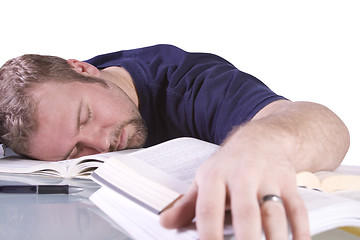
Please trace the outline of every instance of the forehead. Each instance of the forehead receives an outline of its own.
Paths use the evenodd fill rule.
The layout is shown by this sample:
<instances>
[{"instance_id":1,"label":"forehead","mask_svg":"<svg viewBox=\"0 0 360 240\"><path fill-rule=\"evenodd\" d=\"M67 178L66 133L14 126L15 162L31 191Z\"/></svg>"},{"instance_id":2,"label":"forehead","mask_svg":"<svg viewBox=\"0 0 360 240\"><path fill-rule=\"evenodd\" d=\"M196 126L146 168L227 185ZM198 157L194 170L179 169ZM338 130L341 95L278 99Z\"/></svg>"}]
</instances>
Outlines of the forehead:
<instances>
[{"instance_id":1,"label":"forehead","mask_svg":"<svg viewBox=\"0 0 360 240\"><path fill-rule=\"evenodd\" d=\"M76 122L78 105L82 98L82 90L85 83L58 83L51 82L37 86L32 95L37 106L36 109L37 129L30 137L29 144L30 156L40 159L50 160L62 158L64 153L69 147L66 140L72 138Z\"/></svg>"},{"instance_id":2,"label":"forehead","mask_svg":"<svg viewBox=\"0 0 360 240\"><path fill-rule=\"evenodd\" d=\"M51 81L39 84L35 84L31 90L32 94L33 97L36 102L41 103L42 100L47 98L48 97L52 97L54 98L59 97L70 94L72 89L77 88L82 88L82 86L86 84L85 83L77 82L70 82L66 83ZM53 94L55 92L58 94Z\"/></svg>"},{"instance_id":3,"label":"forehead","mask_svg":"<svg viewBox=\"0 0 360 240\"><path fill-rule=\"evenodd\" d=\"M56 83L51 82L39 85L34 91L33 98L36 104L36 117L39 129L64 115L68 114L77 101L81 100L82 91L79 90L83 88L84 83Z\"/></svg>"}]
</instances>

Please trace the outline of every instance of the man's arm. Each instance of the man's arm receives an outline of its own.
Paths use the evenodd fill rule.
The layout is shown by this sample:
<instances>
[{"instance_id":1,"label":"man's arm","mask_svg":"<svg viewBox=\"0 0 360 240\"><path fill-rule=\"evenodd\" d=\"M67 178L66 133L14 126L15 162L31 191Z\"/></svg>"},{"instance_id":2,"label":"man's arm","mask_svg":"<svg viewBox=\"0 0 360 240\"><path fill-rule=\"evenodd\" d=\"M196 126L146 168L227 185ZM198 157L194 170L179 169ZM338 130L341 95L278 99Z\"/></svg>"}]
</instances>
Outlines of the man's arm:
<instances>
[{"instance_id":1,"label":"man's arm","mask_svg":"<svg viewBox=\"0 0 360 240\"><path fill-rule=\"evenodd\" d=\"M290 160L294 166L297 172L305 170L312 171L327 170L331 170L337 167L341 162L347 153L350 143L350 138L348 130L343 122L330 110L324 106L319 104L308 102L292 102L284 100L280 100L272 103L263 109L255 116L251 122L255 126L259 127L264 127L268 130L259 135L267 137L270 141L271 137L270 134L280 133L285 134L285 139L290 141L288 152L291 156ZM276 139L278 142L282 139Z\"/></svg>"},{"instance_id":2,"label":"man's arm","mask_svg":"<svg viewBox=\"0 0 360 240\"><path fill-rule=\"evenodd\" d=\"M201 239L223 239L223 226L224 210L226 206L230 207L232 215L234 228L237 239L260 239L262 226L268 239L287 239L287 219L291 226L294 239L310 239L307 215L305 207L297 191L296 182L296 172L306 170L310 171L327 170L333 169L340 164L349 147L349 134L347 128L339 118L327 108L318 104L306 102L292 102L285 100L280 100L270 104L264 108L249 122L238 127L233 131L222 145L221 149L201 166L198 171L194 182L186 195L176 203L173 207L162 214L161 221L164 226L170 228L176 228L188 224L196 214L197 226ZM269 202L261 206L258 204L262 197L270 194L279 195L283 200L284 205L274 202Z\"/></svg>"}]
</instances>

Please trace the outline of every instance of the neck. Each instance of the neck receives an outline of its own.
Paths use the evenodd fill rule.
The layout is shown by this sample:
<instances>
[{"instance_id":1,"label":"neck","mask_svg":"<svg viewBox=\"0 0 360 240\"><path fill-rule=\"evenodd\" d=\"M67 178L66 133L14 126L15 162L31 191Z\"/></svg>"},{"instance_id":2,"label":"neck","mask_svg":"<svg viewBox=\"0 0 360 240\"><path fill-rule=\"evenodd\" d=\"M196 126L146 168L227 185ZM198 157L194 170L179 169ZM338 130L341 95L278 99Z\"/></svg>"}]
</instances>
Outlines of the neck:
<instances>
[{"instance_id":1,"label":"neck","mask_svg":"<svg viewBox=\"0 0 360 240\"><path fill-rule=\"evenodd\" d=\"M133 80L131 76L125 68L121 67L109 67L100 71L100 75L99 77L107 80L110 81L122 89L130 98L138 107L139 103L139 102L137 94Z\"/></svg>"}]
</instances>

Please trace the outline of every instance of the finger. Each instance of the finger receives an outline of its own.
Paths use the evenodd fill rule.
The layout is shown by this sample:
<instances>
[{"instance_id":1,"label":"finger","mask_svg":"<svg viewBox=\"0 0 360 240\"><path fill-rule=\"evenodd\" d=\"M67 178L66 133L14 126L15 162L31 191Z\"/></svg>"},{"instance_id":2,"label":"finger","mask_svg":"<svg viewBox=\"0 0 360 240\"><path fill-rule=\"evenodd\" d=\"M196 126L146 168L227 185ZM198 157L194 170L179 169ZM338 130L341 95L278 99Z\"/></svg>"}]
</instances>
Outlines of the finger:
<instances>
[{"instance_id":1,"label":"finger","mask_svg":"<svg viewBox=\"0 0 360 240\"><path fill-rule=\"evenodd\" d=\"M263 230L267 240L284 240L288 239L288 226L286 214L284 206L281 202L277 202L269 200L262 203L260 207L261 211L261 216L262 220Z\"/></svg>"},{"instance_id":2,"label":"finger","mask_svg":"<svg viewBox=\"0 0 360 240\"><path fill-rule=\"evenodd\" d=\"M254 193L252 188L250 188L246 185L238 184L238 186L234 186L231 191L231 207L233 227L235 233L236 239L256 240L260 239L261 235L261 221L257 195Z\"/></svg>"},{"instance_id":3,"label":"finger","mask_svg":"<svg viewBox=\"0 0 360 240\"><path fill-rule=\"evenodd\" d=\"M200 180L199 185L197 201L196 208L196 225L200 239L223 239L223 232L225 209L226 191L226 187L224 183L215 177L209 177L204 181Z\"/></svg>"},{"instance_id":4,"label":"finger","mask_svg":"<svg viewBox=\"0 0 360 240\"><path fill-rule=\"evenodd\" d=\"M305 205L296 188L295 187L294 191L290 191L284 194L284 199L288 200L284 201L284 205L286 209L289 221L291 228L292 235L294 240L309 240L311 239L309 227L309 222L307 212Z\"/></svg>"},{"instance_id":5,"label":"finger","mask_svg":"<svg viewBox=\"0 0 360 240\"><path fill-rule=\"evenodd\" d=\"M195 215L195 211L197 194L197 186L195 182L193 182L189 189L187 193L175 202L173 206L169 208L160 214L160 222L163 227L168 228L179 228L184 227L189 224L190 224L193 219Z\"/></svg>"}]
</instances>

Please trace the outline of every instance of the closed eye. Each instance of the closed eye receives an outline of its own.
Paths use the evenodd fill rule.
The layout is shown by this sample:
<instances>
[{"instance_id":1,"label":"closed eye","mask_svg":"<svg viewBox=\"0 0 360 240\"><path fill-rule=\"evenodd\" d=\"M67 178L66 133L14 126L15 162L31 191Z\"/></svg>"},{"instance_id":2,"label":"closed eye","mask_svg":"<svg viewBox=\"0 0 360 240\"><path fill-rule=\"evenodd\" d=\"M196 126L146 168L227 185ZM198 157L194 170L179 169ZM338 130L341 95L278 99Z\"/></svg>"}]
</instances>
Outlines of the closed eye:
<instances>
[{"instance_id":1,"label":"closed eye","mask_svg":"<svg viewBox=\"0 0 360 240\"><path fill-rule=\"evenodd\" d=\"M85 105L83 100L82 99L79 103L77 110L77 120L76 118L77 133L73 136L75 137L79 134L80 130L91 120L93 114L90 108L86 103ZM67 159L74 158L79 154L81 150L79 147L79 143L76 143L72 149L70 149L63 159Z\"/></svg>"},{"instance_id":2,"label":"closed eye","mask_svg":"<svg viewBox=\"0 0 360 240\"><path fill-rule=\"evenodd\" d=\"M80 106L81 110L79 110L78 125L79 130L83 129L84 126L92 119L93 115L93 113L88 105L84 105L86 109L84 111L84 108ZM76 144L68 156L68 159L75 158L77 158L82 150L78 143ZM83 106L82 102L81 101L81 106Z\"/></svg>"},{"instance_id":3,"label":"closed eye","mask_svg":"<svg viewBox=\"0 0 360 240\"><path fill-rule=\"evenodd\" d=\"M86 104L86 109L81 111L79 115L80 116L79 119L79 129L82 129L92 118L93 114L89 106L87 105Z\"/></svg>"}]
</instances>

